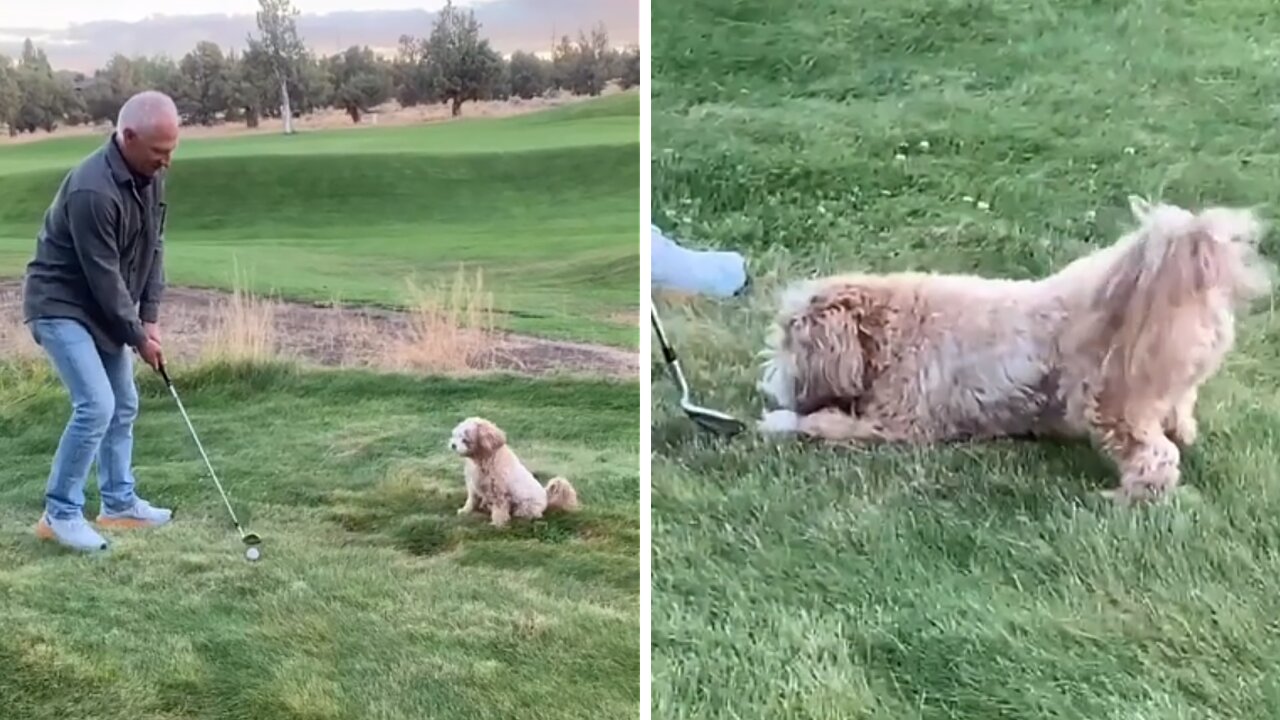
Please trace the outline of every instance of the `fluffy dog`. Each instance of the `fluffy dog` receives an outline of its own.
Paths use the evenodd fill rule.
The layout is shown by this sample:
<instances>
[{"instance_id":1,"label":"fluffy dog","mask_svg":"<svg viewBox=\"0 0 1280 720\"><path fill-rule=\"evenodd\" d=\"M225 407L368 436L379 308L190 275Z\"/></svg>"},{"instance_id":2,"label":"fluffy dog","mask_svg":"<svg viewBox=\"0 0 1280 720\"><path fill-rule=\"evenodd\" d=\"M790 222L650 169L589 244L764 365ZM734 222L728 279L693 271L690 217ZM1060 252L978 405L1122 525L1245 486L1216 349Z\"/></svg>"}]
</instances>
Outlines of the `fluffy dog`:
<instances>
[{"instance_id":1,"label":"fluffy dog","mask_svg":"<svg viewBox=\"0 0 1280 720\"><path fill-rule=\"evenodd\" d=\"M787 291L767 344L759 388L775 409L765 412L757 428L764 434L793 434L838 443L893 442L920 443L1003 437L1054 437L1092 440L1116 465L1120 478L1116 500L1153 499L1173 489L1179 480L1180 450L1193 443L1198 432L1194 412L1198 388L1217 371L1234 342L1236 313L1271 289L1272 266L1257 254L1265 225L1249 210L1214 206L1198 212L1130 196L1129 205L1139 225L1110 246L1083 257L1044 279L1019 280L918 273L834 276L807 282Z\"/></svg>"},{"instance_id":2,"label":"fluffy dog","mask_svg":"<svg viewBox=\"0 0 1280 720\"><path fill-rule=\"evenodd\" d=\"M468 497L458 512L459 516L474 512L488 512L493 526L504 527L512 517L532 519L540 518L547 509L573 511L579 507L576 491L566 478L554 477L543 487L508 445L505 432L487 419L472 416L460 422L452 431L449 448L465 459L465 481Z\"/></svg>"}]
</instances>

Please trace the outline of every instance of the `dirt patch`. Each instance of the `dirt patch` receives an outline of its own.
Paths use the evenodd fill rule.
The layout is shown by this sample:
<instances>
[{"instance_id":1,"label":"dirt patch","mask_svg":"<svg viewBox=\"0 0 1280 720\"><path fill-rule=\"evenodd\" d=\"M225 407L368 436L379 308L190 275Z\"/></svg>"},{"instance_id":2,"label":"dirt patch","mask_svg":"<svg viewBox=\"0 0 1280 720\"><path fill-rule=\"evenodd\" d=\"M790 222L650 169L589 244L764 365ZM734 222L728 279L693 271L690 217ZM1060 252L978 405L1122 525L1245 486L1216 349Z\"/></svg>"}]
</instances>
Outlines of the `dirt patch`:
<instances>
[{"instance_id":1,"label":"dirt patch","mask_svg":"<svg viewBox=\"0 0 1280 720\"><path fill-rule=\"evenodd\" d=\"M407 312L359 307L329 307L275 301L270 303L269 323L271 354L307 365L330 367L355 367L400 371L407 369L397 360L405 343L417 341L412 316ZM569 374L637 378L639 353L603 346L546 340L505 333L492 333L484 349L475 353L468 364L468 372L504 371L530 375ZM174 362L196 362L204 356L219 334L234 300L230 294L215 291L172 287L167 290L162 323L166 355ZM20 284L15 281L0 282L0 357L33 354L37 350L22 326Z\"/></svg>"}]
</instances>

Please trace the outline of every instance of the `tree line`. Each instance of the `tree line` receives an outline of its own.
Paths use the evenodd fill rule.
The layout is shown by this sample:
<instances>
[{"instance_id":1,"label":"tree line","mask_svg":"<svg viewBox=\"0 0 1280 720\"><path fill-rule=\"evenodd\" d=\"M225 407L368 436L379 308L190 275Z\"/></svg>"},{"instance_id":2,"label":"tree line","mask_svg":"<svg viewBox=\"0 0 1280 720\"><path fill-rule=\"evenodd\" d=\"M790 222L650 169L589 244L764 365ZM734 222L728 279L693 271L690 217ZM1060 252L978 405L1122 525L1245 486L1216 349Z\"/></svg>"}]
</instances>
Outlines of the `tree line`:
<instances>
[{"instance_id":1,"label":"tree line","mask_svg":"<svg viewBox=\"0 0 1280 720\"><path fill-rule=\"evenodd\" d=\"M113 123L124 101L139 90L158 89L173 97L186 124L243 123L255 128L263 118L282 118L285 132L291 134L295 117L330 108L341 109L357 124L371 109L393 99L405 107L444 103L458 117L467 101L529 99L554 91L596 96L612 81L627 89L640 85L639 50L617 51L610 46L606 28L601 24L573 39L565 34L555 44L550 61L521 50L504 59L484 38L473 11L457 8L449 1L425 36L401 35L395 57L383 59L367 47L353 46L331 56L320 56L308 49L298 34L292 0L259 0L256 36L250 34L244 52L226 52L216 43L202 41L178 61L166 56L128 57L118 53L92 74L53 70L44 51L27 40L17 61L0 54L0 124L7 125L11 135L105 121Z\"/></svg>"}]
</instances>

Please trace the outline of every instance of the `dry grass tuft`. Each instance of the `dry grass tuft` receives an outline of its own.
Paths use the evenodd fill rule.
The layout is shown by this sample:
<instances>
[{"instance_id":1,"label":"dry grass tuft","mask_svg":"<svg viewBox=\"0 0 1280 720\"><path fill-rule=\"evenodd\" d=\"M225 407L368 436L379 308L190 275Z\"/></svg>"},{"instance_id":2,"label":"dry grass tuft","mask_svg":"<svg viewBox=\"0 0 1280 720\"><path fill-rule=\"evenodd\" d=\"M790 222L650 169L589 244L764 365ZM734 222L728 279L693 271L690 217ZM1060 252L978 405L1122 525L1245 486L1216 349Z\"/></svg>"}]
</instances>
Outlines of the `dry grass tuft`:
<instances>
[{"instance_id":1,"label":"dry grass tuft","mask_svg":"<svg viewBox=\"0 0 1280 720\"><path fill-rule=\"evenodd\" d=\"M227 302L216 312L210 334L201 351L201 358L206 361L217 362L262 362L276 359L275 316L275 302L254 296L242 286L237 266L233 290Z\"/></svg>"},{"instance_id":2,"label":"dry grass tuft","mask_svg":"<svg viewBox=\"0 0 1280 720\"><path fill-rule=\"evenodd\" d=\"M447 288L420 289L412 280L408 281L411 302L409 326L406 333L388 348L386 360L391 367L450 374L465 374L493 367L498 344L494 335L493 294L485 290L482 271L476 270L474 284L470 283L462 267Z\"/></svg>"},{"instance_id":3,"label":"dry grass tuft","mask_svg":"<svg viewBox=\"0 0 1280 720\"><path fill-rule=\"evenodd\" d=\"M30 331L22 321L20 314L16 314L4 321L0 321L0 348L5 359L30 360L43 359L43 353L32 337Z\"/></svg>"}]
</instances>

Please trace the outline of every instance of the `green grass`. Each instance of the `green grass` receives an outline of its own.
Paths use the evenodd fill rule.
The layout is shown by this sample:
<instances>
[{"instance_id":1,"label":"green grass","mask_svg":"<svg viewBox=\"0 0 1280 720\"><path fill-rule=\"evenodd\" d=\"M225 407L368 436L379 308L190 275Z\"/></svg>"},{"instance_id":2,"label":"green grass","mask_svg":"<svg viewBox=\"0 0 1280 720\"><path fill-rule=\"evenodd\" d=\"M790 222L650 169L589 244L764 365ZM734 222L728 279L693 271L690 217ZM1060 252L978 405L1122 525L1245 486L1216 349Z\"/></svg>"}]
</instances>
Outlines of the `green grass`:
<instances>
[{"instance_id":1,"label":"green grass","mask_svg":"<svg viewBox=\"0 0 1280 720\"><path fill-rule=\"evenodd\" d=\"M261 135L184 141L172 169L169 184L168 278L174 285L231 288L238 272L248 275L253 290L297 300L359 302L398 306L409 302L408 280L422 285L448 282L460 267L484 272L503 329L565 339L598 342L633 348L638 345L636 322L618 319L637 310L639 299L639 189L638 98L633 92L523 116L404 127L339 130L293 136ZM0 277L19 277L31 254L42 215L67 169L100 143L97 139L72 138L0 147Z\"/></svg>"},{"instance_id":2,"label":"green grass","mask_svg":"<svg viewBox=\"0 0 1280 720\"><path fill-rule=\"evenodd\" d=\"M250 565L176 407L152 372L141 375L142 411L136 433L136 470L144 497L177 508L175 524L153 531L110 534L116 546L105 556L75 556L34 538L30 530L41 509L44 478L69 407L62 390L41 364L6 364L0 372L0 568L0 704L8 718L154 718L635 718L639 702L637 385L602 382L538 381L507 378L450 381L346 372L299 372L281 367L210 367L177 373L173 381L245 526L263 536L263 560ZM454 422L477 412L497 421L538 475L564 473L576 483L585 509L495 531L482 520L456 517L464 497L460 462L445 446ZM96 481L90 478L88 514L97 512Z\"/></svg>"},{"instance_id":3,"label":"green grass","mask_svg":"<svg viewBox=\"0 0 1280 720\"><path fill-rule=\"evenodd\" d=\"M741 438L725 445L695 435L675 407L671 384L655 371L653 487L654 716L668 718L1018 718L1273 718L1280 714L1280 599L1280 345L1280 322L1264 306L1241 327L1238 349L1200 396L1201 440L1184 458L1185 491L1170 506L1126 511L1106 505L1096 493L1116 483L1108 464L1086 445L1007 443L839 451ZM1134 191L1185 203L1261 204L1273 213L1280 177L1280 134L1274 114L1273 6L1260 0L1131 3L891 0L883 3L698 0L654 5L653 211L656 223L696 244L746 250L760 286L755 299L662 310L699 400L754 421L756 360L778 283L822 271L922 269L1036 277L1113 240L1128 224L1125 195Z\"/></svg>"}]
</instances>

